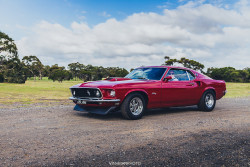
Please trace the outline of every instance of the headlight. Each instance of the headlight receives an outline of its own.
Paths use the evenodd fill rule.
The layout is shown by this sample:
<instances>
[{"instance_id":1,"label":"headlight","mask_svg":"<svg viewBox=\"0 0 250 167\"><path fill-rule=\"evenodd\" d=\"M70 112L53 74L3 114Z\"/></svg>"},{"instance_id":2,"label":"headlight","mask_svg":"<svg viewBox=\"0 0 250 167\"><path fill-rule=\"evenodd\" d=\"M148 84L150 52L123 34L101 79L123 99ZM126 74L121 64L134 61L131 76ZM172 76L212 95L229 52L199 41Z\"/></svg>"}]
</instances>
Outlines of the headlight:
<instances>
[{"instance_id":1,"label":"headlight","mask_svg":"<svg viewBox=\"0 0 250 167\"><path fill-rule=\"evenodd\" d=\"M110 96L115 97L115 90L111 90L110 92Z\"/></svg>"},{"instance_id":2,"label":"headlight","mask_svg":"<svg viewBox=\"0 0 250 167\"><path fill-rule=\"evenodd\" d=\"M106 98L112 98L116 96L116 94L115 90L111 89L101 89L102 96Z\"/></svg>"},{"instance_id":3,"label":"headlight","mask_svg":"<svg viewBox=\"0 0 250 167\"><path fill-rule=\"evenodd\" d=\"M101 95L99 91L97 89L96 93L96 97L100 97Z\"/></svg>"}]
</instances>

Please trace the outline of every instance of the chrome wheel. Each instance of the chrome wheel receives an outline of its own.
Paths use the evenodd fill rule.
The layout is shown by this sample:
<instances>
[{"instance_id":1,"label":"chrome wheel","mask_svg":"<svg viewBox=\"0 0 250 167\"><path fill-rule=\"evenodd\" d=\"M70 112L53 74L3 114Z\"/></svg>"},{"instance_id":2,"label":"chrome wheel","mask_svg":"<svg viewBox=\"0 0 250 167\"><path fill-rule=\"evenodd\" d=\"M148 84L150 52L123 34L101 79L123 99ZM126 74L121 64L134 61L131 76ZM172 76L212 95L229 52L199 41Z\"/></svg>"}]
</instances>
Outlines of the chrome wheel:
<instances>
[{"instance_id":1,"label":"chrome wheel","mask_svg":"<svg viewBox=\"0 0 250 167\"><path fill-rule=\"evenodd\" d=\"M205 98L205 103L208 108L214 107L213 106L215 101L213 95L209 93L208 93Z\"/></svg>"},{"instance_id":2,"label":"chrome wheel","mask_svg":"<svg viewBox=\"0 0 250 167\"><path fill-rule=\"evenodd\" d=\"M142 100L138 97L134 97L130 102L129 107L130 110L133 115L140 115L142 113L143 109L143 104Z\"/></svg>"}]
</instances>

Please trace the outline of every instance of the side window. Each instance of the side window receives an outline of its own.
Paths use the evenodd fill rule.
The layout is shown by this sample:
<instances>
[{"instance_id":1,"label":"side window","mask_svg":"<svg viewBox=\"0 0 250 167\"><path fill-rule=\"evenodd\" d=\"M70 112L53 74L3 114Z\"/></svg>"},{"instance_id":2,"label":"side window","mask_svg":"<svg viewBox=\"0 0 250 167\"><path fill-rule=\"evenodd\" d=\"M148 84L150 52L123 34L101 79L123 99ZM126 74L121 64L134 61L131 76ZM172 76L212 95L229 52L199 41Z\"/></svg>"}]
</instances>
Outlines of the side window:
<instances>
[{"instance_id":1,"label":"side window","mask_svg":"<svg viewBox=\"0 0 250 167\"><path fill-rule=\"evenodd\" d=\"M194 80L195 78L194 74L193 74L189 71L187 71L188 75L190 79L190 80Z\"/></svg>"},{"instance_id":2,"label":"side window","mask_svg":"<svg viewBox=\"0 0 250 167\"><path fill-rule=\"evenodd\" d=\"M167 76L171 76L173 78L169 81L188 81L189 79L188 75L187 74L186 70L178 69L172 69L168 72Z\"/></svg>"},{"instance_id":3,"label":"side window","mask_svg":"<svg viewBox=\"0 0 250 167\"><path fill-rule=\"evenodd\" d=\"M167 76L171 76L173 78L169 81L178 81L178 80L175 76L176 70L174 69L170 69L167 74Z\"/></svg>"}]
</instances>

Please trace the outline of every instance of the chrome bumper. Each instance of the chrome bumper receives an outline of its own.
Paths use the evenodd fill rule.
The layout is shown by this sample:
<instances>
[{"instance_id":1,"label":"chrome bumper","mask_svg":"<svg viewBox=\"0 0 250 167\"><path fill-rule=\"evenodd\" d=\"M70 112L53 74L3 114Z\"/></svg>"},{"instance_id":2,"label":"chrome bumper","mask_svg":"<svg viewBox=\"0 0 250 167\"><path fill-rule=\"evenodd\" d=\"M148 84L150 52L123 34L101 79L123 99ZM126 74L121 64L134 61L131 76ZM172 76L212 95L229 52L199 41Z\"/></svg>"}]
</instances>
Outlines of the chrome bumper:
<instances>
[{"instance_id":1,"label":"chrome bumper","mask_svg":"<svg viewBox=\"0 0 250 167\"><path fill-rule=\"evenodd\" d=\"M112 103L120 102L120 99L104 99L106 100L102 99L95 99L87 98L83 98L69 97L70 100L74 100L79 101L77 100L88 102L96 102L100 103L105 102L114 102Z\"/></svg>"}]
</instances>

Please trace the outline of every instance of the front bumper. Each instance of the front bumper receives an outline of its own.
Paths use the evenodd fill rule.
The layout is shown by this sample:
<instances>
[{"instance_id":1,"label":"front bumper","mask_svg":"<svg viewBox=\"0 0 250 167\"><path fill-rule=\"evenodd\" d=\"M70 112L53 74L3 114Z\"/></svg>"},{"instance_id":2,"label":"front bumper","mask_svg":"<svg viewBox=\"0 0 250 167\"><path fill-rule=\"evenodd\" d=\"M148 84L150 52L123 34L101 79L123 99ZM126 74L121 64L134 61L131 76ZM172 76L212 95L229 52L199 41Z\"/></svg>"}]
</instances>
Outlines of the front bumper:
<instances>
[{"instance_id":1,"label":"front bumper","mask_svg":"<svg viewBox=\"0 0 250 167\"><path fill-rule=\"evenodd\" d=\"M82 104L87 104L88 102L95 103L95 102L98 103L107 103L105 102L112 103L119 103L120 101L120 99L103 99L91 98L93 99L89 98L83 98L69 97L70 100L76 101L87 102Z\"/></svg>"},{"instance_id":2,"label":"front bumper","mask_svg":"<svg viewBox=\"0 0 250 167\"><path fill-rule=\"evenodd\" d=\"M83 112L87 112L97 114L105 115L109 113L109 112L116 111L120 103L120 99L100 99L94 98L96 99L85 98L81 98L71 97L68 99L73 100L73 102L77 104L76 105L74 108L74 110Z\"/></svg>"}]
</instances>

